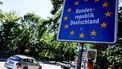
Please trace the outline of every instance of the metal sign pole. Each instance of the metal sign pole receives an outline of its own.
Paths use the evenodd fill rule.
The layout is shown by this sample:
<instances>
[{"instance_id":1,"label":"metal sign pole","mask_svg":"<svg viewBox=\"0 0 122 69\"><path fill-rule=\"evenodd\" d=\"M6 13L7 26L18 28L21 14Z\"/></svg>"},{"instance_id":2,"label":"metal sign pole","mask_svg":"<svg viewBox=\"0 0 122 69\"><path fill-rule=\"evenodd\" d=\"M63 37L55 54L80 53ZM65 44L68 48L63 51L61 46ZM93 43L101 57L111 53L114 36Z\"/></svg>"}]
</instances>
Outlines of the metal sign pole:
<instances>
[{"instance_id":1,"label":"metal sign pole","mask_svg":"<svg viewBox=\"0 0 122 69\"><path fill-rule=\"evenodd\" d=\"M78 58L77 65L77 69L81 69L82 56L84 43L80 43L79 45L79 49Z\"/></svg>"}]
</instances>

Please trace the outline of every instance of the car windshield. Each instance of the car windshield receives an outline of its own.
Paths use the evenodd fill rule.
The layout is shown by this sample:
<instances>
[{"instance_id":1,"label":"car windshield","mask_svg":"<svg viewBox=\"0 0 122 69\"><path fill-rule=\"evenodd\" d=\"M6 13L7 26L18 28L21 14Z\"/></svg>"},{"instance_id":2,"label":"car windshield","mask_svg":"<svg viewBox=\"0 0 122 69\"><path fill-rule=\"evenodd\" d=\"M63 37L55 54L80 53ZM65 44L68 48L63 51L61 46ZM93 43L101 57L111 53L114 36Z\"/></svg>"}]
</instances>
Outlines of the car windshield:
<instances>
[{"instance_id":1,"label":"car windshield","mask_svg":"<svg viewBox=\"0 0 122 69\"><path fill-rule=\"evenodd\" d=\"M13 56L9 58L10 60L19 61L22 59L23 58L21 58L17 56Z\"/></svg>"}]
</instances>

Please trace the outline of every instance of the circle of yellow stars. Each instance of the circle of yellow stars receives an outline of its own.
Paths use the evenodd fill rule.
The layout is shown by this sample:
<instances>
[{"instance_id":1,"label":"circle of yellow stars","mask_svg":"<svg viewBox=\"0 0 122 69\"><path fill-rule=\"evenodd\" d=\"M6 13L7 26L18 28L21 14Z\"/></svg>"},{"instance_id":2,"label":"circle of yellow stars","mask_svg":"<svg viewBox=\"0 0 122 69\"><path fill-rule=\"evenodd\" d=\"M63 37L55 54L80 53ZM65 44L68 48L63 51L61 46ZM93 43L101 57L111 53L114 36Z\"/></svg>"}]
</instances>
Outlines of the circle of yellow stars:
<instances>
[{"instance_id":1,"label":"circle of yellow stars","mask_svg":"<svg viewBox=\"0 0 122 69\"><path fill-rule=\"evenodd\" d=\"M107 22L103 21L104 22L100 23L101 28L107 28L108 26ZM113 12L107 11L104 13L105 17L111 17L112 13ZM90 36L95 37L97 35L97 31L93 30L90 32ZM109 3L108 2L104 2L104 4L103 2L101 6L104 8L108 8L109 7ZM79 38L84 38L85 36L85 35L82 31L79 35ZM68 13L71 13L72 12L72 8L70 6L67 10ZM75 33L75 32L76 31L72 30L68 33L73 36ZM69 29L70 26L67 24L65 24L64 27L65 29ZM74 4L75 6L79 5L79 1L75 1ZM66 15L64 18L65 21L69 19L68 15L67 17ZM94 0L95 3L99 2L101 0ZM90 0L83 0L84 2L88 2Z\"/></svg>"}]
</instances>

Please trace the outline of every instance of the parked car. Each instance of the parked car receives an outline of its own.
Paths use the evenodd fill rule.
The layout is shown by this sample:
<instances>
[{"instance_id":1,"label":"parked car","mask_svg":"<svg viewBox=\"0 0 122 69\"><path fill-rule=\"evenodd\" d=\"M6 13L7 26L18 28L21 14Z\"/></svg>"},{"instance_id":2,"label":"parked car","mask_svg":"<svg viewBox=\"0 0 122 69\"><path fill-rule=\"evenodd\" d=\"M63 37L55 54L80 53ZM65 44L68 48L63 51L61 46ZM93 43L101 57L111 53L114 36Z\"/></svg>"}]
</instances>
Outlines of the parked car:
<instances>
[{"instance_id":1,"label":"parked car","mask_svg":"<svg viewBox=\"0 0 122 69\"><path fill-rule=\"evenodd\" d=\"M66 61L62 61L60 64L61 68L66 69L70 69L71 65L71 63Z\"/></svg>"},{"instance_id":2,"label":"parked car","mask_svg":"<svg viewBox=\"0 0 122 69\"><path fill-rule=\"evenodd\" d=\"M35 58L23 55L14 55L10 57L9 57L5 63L5 67L9 69L42 69L42 67L37 61Z\"/></svg>"}]
</instances>

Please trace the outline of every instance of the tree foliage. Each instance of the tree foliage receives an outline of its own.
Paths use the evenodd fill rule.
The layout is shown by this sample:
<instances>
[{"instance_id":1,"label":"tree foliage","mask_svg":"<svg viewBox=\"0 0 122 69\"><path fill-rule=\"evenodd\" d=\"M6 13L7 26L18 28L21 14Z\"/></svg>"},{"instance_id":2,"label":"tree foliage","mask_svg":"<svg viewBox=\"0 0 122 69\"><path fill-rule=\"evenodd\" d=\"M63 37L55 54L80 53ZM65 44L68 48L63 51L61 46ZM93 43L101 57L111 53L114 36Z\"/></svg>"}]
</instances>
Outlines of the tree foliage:
<instances>
[{"instance_id":1,"label":"tree foliage","mask_svg":"<svg viewBox=\"0 0 122 69\"><path fill-rule=\"evenodd\" d=\"M0 27L0 38L1 50L5 51L3 50L6 48L7 49L11 46L8 44L11 44L13 39L17 37L18 35L18 30L19 32L18 28L18 24L16 23L19 19L19 18L14 12L4 13L1 12L0 15L1 15L0 18L0 24L1 22Z\"/></svg>"},{"instance_id":2,"label":"tree foliage","mask_svg":"<svg viewBox=\"0 0 122 69\"><path fill-rule=\"evenodd\" d=\"M75 51L77 44L78 43L68 42L60 42L56 40L58 29L60 16L61 14L63 0L51 0L52 6L53 4L53 8L51 11L52 16L46 19L43 19L39 16L33 13L28 13L21 17L19 16L14 12L4 12L0 11L0 51L10 53L20 54L24 54L36 57L43 59L47 59L60 61L65 60L73 60L73 59L75 55ZM88 49L89 48L94 48L98 50L98 52L97 61L95 65L96 69L107 69L108 66L111 65L115 67L117 69L122 68L122 60L121 62L122 56L122 52L121 41L118 42L114 44L92 44L86 45ZM118 38L122 37L122 32L121 34L122 28L121 29L122 17L122 9L120 8L118 12L118 27Z\"/></svg>"},{"instance_id":3,"label":"tree foliage","mask_svg":"<svg viewBox=\"0 0 122 69\"><path fill-rule=\"evenodd\" d=\"M1 11L0 16L0 23L1 21L0 28L0 44L1 42L0 48L1 46L0 51L9 53L20 54L24 54L36 57L43 59L59 60L61 61L64 60L73 60L75 54L74 51L75 46L76 48L76 43L60 42L59 42L56 40L58 28L58 21L60 17L60 10L57 8L61 7L61 1L57 1L53 2L53 0L52 1L52 5L53 3L54 8L51 13L55 16L50 17L47 19L41 19L41 17L33 13L28 13L21 17L15 14L15 12L11 12L5 13ZM69 53L72 56L68 56Z\"/></svg>"}]
</instances>

